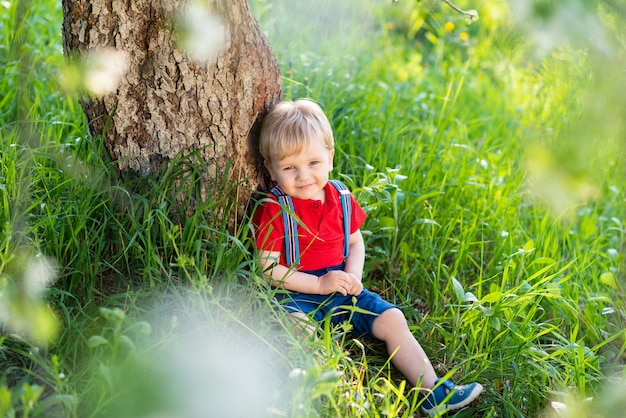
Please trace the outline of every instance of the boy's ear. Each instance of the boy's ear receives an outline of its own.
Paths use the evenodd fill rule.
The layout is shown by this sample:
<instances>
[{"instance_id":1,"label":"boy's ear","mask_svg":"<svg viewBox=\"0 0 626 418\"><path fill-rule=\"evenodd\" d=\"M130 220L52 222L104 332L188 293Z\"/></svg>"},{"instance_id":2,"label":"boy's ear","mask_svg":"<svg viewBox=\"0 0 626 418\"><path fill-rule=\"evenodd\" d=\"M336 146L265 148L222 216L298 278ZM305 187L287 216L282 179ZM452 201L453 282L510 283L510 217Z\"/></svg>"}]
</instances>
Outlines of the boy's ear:
<instances>
[{"instance_id":1,"label":"boy's ear","mask_svg":"<svg viewBox=\"0 0 626 418\"><path fill-rule=\"evenodd\" d=\"M333 169L333 163L334 153L335 153L334 149L330 149L332 150L329 150L329 166L330 166L329 171L330 173Z\"/></svg>"},{"instance_id":2,"label":"boy's ear","mask_svg":"<svg viewBox=\"0 0 626 418\"><path fill-rule=\"evenodd\" d=\"M264 160L264 164L270 175L270 177L272 181L276 181L276 179L273 170L271 166L271 163L266 160Z\"/></svg>"}]
</instances>

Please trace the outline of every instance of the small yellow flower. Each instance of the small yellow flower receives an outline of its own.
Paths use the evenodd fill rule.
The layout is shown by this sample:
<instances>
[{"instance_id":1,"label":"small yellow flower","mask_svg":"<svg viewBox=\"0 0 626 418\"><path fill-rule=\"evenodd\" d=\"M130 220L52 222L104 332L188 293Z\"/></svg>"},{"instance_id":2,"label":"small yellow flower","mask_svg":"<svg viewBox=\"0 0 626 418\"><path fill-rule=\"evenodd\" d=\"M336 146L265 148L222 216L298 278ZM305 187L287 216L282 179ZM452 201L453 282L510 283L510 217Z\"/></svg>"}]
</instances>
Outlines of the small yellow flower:
<instances>
[{"instance_id":1,"label":"small yellow flower","mask_svg":"<svg viewBox=\"0 0 626 418\"><path fill-rule=\"evenodd\" d=\"M469 38L469 36L467 32L461 32L459 35L459 39L462 41L467 41Z\"/></svg>"},{"instance_id":2,"label":"small yellow flower","mask_svg":"<svg viewBox=\"0 0 626 418\"><path fill-rule=\"evenodd\" d=\"M444 30L448 32L449 32L453 31L455 27L454 23L448 21L444 26Z\"/></svg>"},{"instance_id":3,"label":"small yellow flower","mask_svg":"<svg viewBox=\"0 0 626 418\"><path fill-rule=\"evenodd\" d=\"M385 26L386 29L388 30L392 30L394 27L394 23L392 22L387 22Z\"/></svg>"}]
</instances>

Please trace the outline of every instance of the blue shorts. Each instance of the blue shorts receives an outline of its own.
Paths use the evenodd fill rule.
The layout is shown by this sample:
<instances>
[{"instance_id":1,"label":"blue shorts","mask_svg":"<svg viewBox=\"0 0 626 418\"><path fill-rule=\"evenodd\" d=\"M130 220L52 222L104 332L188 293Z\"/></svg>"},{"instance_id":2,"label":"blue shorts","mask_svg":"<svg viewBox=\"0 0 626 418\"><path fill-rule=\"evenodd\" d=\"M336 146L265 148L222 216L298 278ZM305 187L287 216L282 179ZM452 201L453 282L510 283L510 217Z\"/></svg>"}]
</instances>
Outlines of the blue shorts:
<instances>
[{"instance_id":1,"label":"blue shorts","mask_svg":"<svg viewBox=\"0 0 626 418\"><path fill-rule=\"evenodd\" d=\"M396 306L383 299L377 294L364 288L358 296L349 295L345 296L339 293L335 293L328 295L320 295L286 291L276 294L277 298L282 302L286 310L291 313L301 312L319 322L325 319L330 314L330 322L334 325L348 321L353 325L352 333L357 337L366 336L375 338L372 332L372 325L375 319L385 311ZM331 270L339 270L344 267L340 265L325 269L304 272L315 275L319 277Z\"/></svg>"}]
</instances>

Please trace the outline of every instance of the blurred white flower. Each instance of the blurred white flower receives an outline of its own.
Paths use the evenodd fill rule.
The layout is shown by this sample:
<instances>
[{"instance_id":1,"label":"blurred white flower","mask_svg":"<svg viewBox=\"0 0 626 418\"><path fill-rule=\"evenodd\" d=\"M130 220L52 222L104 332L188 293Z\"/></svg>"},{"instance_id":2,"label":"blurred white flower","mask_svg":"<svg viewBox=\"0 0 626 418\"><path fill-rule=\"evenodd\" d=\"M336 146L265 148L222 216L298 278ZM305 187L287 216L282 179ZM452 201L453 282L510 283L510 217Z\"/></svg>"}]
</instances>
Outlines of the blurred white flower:
<instances>
[{"instance_id":1,"label":"blurred white flower","mask_svg":"<svg viewBox=\"0 0 626 418\"><path fill-rule=\"evenodd\" d=\"M512 8L512 16L517 20L518 24L525 28L537 46L536 51L539 55L544 55L553 50L567 45L584 43L590 45L599 52L610 54L610 49L605 32L601 24L586 7L584 0L565 2L555 2L549 12L542 16L536 14L538 1L523 1L511 2ZM586 28L582 32L580 28Z\"/></svg>"},{"instance_id":2,"label":"blurred white flower","mask_svg":"<svg viewBox=\"0 0 626 418\"><path fill-rule=\"evenodd\" d=\"M566 413L567 411L567 407L564 403L555 401L552 401L551 404L552 408L557 412L560 414L561 413Z\"/></svg>"},{"instance_id":3,"label":"blurred white flower","mask_svg":"<svg viewBox=\"0 0 626 418\"><path fill-rule=\"evenodd\" d=\"M26 268L23 279L24 290L29 297L33 299L36 299L41 297L44 290L56 280L56 264L53 258L39 256L31 259Z\"/></svg>"},{"instance_id":4,"label":"blurred white flower","mask_svg":"<svg viewBox=\"0 0 626 418\"><path fill-rule=\"evenodd\" d=\"M94 95L100 97L115 91L118 87L122 78L128 69L128 58L126 53L112 48L101 48L93 51L87 57L84 63L85 68L84 81L85 88Z\"/></svg>"},{"instance_id":5,"label":"blurred white flower","mask_svg":"<svg viewBox=\"0 0 626 418\"><path fill-rule=\"evenodd\" d=\"M201 62L210 62L215 60L220 50L226 42L226 29L220 17L211 13L204 7L197 3L189 3L185 10L179 18L179 27L182 36L181 40L183 49L189 56L193 60Z\"/></svg>"},{"instance_id":6,"label":"blurred white flower","mask_svg":"<svg viewBox=\"0 0 626 418\"><path fill-rule=\"evenodd\" d=\"M301 376L306 376L306 370L304 370L299 368L295 368L291 370L289 374L289 377L293 379L298 378Z\"/></svg>"},{"instance_id":7,"label":"blurred white flower","mask_svg":"<svg viewBox=\"0 0 626 418\"><path fill-rule=\"evenodd\" d=\"M32 340L37 343L48 342L54 338L58 330L57 318L43 299L44 290L56 280L56 263L52 259L38 255L34 256L26 256L19 254L9 268L6 280L0 281L0 327L5 327L12 332Z\"/></svg>"}]
</instances>

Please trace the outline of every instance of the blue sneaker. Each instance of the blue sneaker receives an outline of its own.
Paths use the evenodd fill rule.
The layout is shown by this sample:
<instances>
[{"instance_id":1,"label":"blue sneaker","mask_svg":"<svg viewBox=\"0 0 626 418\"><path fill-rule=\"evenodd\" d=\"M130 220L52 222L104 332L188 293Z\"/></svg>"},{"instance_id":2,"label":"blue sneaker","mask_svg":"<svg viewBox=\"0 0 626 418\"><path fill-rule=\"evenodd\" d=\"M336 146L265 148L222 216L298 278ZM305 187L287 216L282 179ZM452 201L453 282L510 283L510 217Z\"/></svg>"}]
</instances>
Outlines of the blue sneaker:
<instances>
[{"instance_id":1,"label":"blue sneaker","mask_svg":"<svg viewBox=\"0 0 626 418\"><path fill-rule=\"evenodd\" d=\"M475 382L470 384L457 386L451 380L443 380L437 379L433 390L426 396L421 394L419 399L424 399L421 407L424 412L431 416L449 411L458 410L468 405L479 396L483 389L482 384Z\"/></svg>"}]
</instances>

